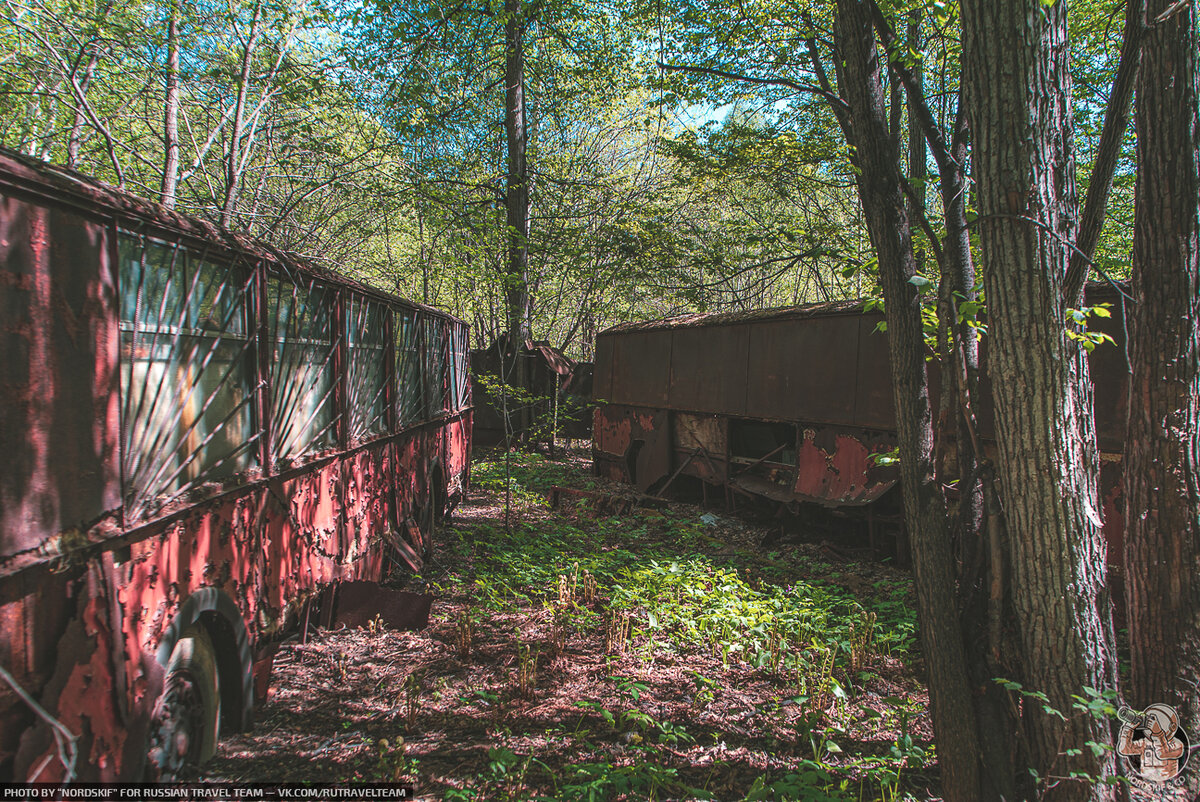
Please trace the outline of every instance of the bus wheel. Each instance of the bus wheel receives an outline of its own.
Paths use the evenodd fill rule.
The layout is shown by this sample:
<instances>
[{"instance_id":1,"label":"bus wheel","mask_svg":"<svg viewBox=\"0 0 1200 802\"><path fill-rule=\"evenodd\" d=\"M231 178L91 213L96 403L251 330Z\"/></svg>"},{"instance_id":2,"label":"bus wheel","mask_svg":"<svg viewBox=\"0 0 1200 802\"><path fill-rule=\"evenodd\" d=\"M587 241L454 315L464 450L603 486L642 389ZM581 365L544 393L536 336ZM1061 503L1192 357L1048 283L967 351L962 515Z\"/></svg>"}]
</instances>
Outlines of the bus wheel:
<instances>
[{"instance_id":1,"label":"bus wheel","mask_svg":"<svg viewBox=\"0 0 1200 802\"><path fill-rule=\"evenodd\" d=\"M163 691L155 707L151 720L147 754L147 780L168 781L177 779L185 767L197 767L215 754L219 726L220 700L216 662L211 641L204 629L194 628L186 631L176 644L168 664Z\"/></svg>"}]
</instances>

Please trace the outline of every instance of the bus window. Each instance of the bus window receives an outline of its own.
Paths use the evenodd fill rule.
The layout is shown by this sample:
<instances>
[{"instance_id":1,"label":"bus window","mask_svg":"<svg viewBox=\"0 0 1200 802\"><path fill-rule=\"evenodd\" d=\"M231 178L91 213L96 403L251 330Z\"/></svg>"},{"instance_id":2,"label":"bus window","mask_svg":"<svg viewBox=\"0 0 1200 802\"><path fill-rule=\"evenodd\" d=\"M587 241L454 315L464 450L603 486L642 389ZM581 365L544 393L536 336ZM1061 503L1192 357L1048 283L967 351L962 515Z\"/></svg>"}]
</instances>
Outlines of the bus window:
<instances>
[{"instance_id":1,"label":"bus window","mask_svg":"<svg viewBox=\"0 0 1200 802\"><path fill-rule=\"evenodd\" d=\"M447 410L447 359L446 324L440 318L426 317L423 322L424 338L423 348L426 401L426 409L429 416L437 416Z\"/></svg>"},{"instance_id":2,"label":"bus window","mask_svg":"<svg viewBox=\"0 0 1200 802\"><path fill-rule=\"evenodd\" d=\"M386 306L352 297L347 307L347 344L348 348L347 403L350 441L360 441L386 432L386 394L387 378L385 370L386 344L386 316L390 313Z\"/></svg>"},{"instance_id":3,"label":"bus window","mask_svg":"<svg viewBox=\"0 0 1200 802\"><path fill-rule=\"evenodd\" d=\"M397 418L401 426L406 426L425 418L421 371L420 340L416 313L406 311L397 313L396 317L397 401Z\"/></svg>"},{"instance_id":4,"label":"bus window","mask_svg":"<svg viewBox=\"0 0 1200 802\"><path fill-rule=\"evenodd\" d=\"M252 275L239 266L216 263L184 248L123 232L119 239L121 322L122 454L126 501L131 519L145 516L199 484L225 479L253 465L256 435L251 412L253 397L249 387L251 339L247 336L246 300Z\"/></svg>"},{"instance_id":5,"label":"bus window","mask_svg":"<svg viewBox=\"0 0 1200 802\"><path fill-rule=\"evenodd\" d=\"M452 409L456 411L464 408L468 405L469 387L468 371L469 367L469 347L466 326L459 324L450 324L450 352L451 362L450 369L451 399Z\"/></svg>"},{"instance_id":6,"label":"bus window","mask_svg":"<svg viewBox=\"0 0 1200 802\"><path fill-rule=\"evenodd\" d=\"M304 275L297 275L294 280L271 276L267 283L268 328L272 350L270 372L272 423L271 452L275 459L290 459L335 445L335 425L338 416L335 407L335 382L333 358L335 351L333 313L334 291Z\"/></svg>"}]
</instances>

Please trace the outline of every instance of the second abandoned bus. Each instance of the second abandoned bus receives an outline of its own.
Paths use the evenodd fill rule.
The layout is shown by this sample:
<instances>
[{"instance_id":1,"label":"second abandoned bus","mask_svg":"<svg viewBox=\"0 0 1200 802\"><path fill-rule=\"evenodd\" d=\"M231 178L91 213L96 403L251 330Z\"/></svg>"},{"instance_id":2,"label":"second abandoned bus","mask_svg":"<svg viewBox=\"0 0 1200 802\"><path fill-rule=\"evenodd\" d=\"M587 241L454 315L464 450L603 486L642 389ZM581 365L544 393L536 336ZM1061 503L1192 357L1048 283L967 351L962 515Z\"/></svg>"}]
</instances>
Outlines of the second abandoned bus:
<instances>
[{"instance_id":1,"label":"second abandoned bus","mask_svg":"<svg viewBox=\"0 0 1200 802\"><path fill-rule=\"evenodd\" d=\"M737 313L690 315L615 326L597 336L594 390L598 402L593 429L593 456L596 473L649 490L689 482L734 504L739 498L763 501L779 510L800 511L803 504L862 509L874 542L880 517L898 521L898 501L890 491L899 481L898 467L875 458L896 448L896 425L886 335L877 331L883 314L862 311L862 301L844 301ZM1113 558L1121 553L1123 522L1120 505L1121 467L1127 389L1122 310L1119 292L1105 285L1089 286L1087 304L1111 303L1113 315L1093 327L1110 335L1117 344L1098 347L1088 356L1095 385L1095 420L1102 461L1100 481L1106 533ZM977 405L981 436L987 444L993 438L990 382L986 373L986 338ZM937 391L936 365L931 364L931 390ZM880 501L894 512L881 514Z\"/></svg>"},{"instance_id":2,"label":"second abandoned bus","mask_svg":"<svg viewBox=\"0 0 1200 802\"><path fill-rule=\"evenodd\" d=\"M443 312L401 300L328 273L266 246L185 217L62 169L3 152L0 156L0 541L0 782L167 778L212 754L219 732L246 728L269 673L270 650L318 591L348 580L378 581L401 560L417 567L429 549L432 519L465 491L469 476L471 424L465 324Z\"/></svg>"}]
</instances>

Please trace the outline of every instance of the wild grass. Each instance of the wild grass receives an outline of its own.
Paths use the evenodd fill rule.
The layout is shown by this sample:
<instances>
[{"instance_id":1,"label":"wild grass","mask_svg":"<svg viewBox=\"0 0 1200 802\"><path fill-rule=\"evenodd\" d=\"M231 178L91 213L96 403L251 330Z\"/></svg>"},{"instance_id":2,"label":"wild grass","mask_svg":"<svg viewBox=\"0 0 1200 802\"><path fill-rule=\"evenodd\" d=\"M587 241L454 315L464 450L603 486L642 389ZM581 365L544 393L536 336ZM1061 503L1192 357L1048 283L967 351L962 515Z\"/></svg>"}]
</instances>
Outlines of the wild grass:
<instances>
[{"instance_id":1,"label":"wild grass","mask_svg":"<svg viewBox=\"0 0 1200 802\"><path fill-rule=\"evenodd\" d=\"M909 712L870 713L903 730L886 752L831 762L848 730L842 723L858 686L869 680L873 655L911 659L916 627L906 583L876 582L865 597L855 596L830 579L839 572L826 562L725 544L691 507L642 511L619 517L552 514L546 499L552 486L596 486L573 467L532 454L511 454L507 465L500 459L475 464L474 487L496 495L508 490L517 513L507 528L496 519L474 521L451 530L444 564L466 566L437 578L441 591L466 594L480 617L505 615L517 610L542 609L547 622L546 659L564 658L570 638L596 635L612 661L628 654L651 676L657 662L701 653L719 659L721 670L754 670L778 683L780 692L767 711L802 745L793 771L762 774L746 791L750 799L816 799L899 798L904 770L922 770L933 757L908 733ZM473 793L497 794L502 781L536 774L555 788L552 798L576 799L714 797L709 791L689 784L675 766L662 762L663 751L697 743L686 725L660 718L638 706L648 686L631 678L613 677L615 699L604 702L586 700L575 703L618 739L627 760L571 762L554 768L510 750L490 751L487 773L475 787L453 798L484 798ZM513 696L532 699L540 679L537 646L518 630L514 643ZM691 671L693 706L703 711L725 691L722 679ZM582 749L597 751L598 730L580 725L574 734ZM459 618L458 648L464 655L464 620ZM898 712L906 702L892 698Z\"/></svg>"}]
</instances>

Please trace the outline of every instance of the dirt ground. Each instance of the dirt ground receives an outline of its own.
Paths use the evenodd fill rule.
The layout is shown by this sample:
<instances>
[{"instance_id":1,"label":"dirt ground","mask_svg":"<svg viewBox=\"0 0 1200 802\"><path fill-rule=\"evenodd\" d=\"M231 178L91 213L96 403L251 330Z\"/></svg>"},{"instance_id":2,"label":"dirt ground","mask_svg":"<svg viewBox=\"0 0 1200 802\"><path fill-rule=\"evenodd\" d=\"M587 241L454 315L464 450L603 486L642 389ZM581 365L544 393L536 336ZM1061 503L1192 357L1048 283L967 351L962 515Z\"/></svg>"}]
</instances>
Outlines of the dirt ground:
<instances>
[{"instance_id":1,"label":"dirt ground","mask_svg":"<svg viewBox=\"0 0 1200 802\"><path fill-rule=\"evenodd\" d=\"M206 780L263 781L411 781L420 799L685 799L801 798L808 799L937 799L936 763L929 745L928 701L913 654L869 653L855 675L843 677L844 697L829 696L821 710L797 700L796 679L699 646L683 647L632 633L627 641L616 642L604 615L604 587L585 594L575 575L571 617L564 621L553 587L524 588L505 604L485 604L479 583L470 579L480 534L504 527L503 493L477 488L438 533L446 545L420 577L409 577L397 587L435 594L428 628L399 632L380 626L337 631L311 631L303 644L297 636L284 643L276 657L271 694L251 732L226 738L203 773ZM836 545L790 541L764 548L770 528L690 505L671 503L668 510L635 511L629 515L705 521L713 559L736 553L751 584L764 581L756 564L856 594L887 588L890 593L912 593L907 573L873 560L854 560ZM549 530L565 517L585 528L590 516L577 510L557 511L527 496L515 512L527 527ZM566 471L581 486L598 486L578 459Z\"/></svg>"}]
</instances>

